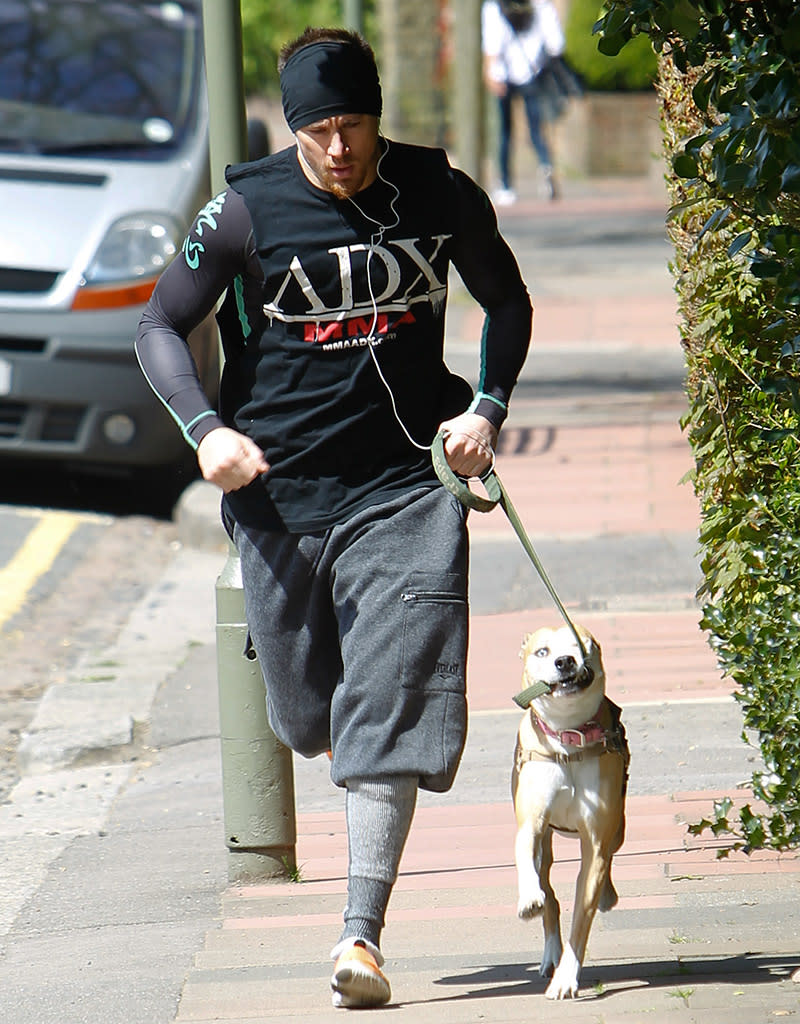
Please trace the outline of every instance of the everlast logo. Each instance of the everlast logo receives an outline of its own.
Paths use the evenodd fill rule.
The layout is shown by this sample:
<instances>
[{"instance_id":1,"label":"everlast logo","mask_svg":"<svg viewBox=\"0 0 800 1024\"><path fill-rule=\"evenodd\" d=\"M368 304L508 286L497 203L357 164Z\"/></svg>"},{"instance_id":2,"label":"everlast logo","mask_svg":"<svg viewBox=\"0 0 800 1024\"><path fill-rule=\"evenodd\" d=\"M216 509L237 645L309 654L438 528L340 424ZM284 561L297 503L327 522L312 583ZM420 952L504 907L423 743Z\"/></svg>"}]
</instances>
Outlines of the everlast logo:
<instances>
[{"instance_id":1,"label":"everlast logo","mask_svg":"<svg viewBox=\"0 0 800 1024\"><path fill-rule=\"evenodd\" d=\"M446 276L441 280L434 265L449 234L427 239L397 239L375 247L362 243L333 248L327 252L333 264L326 268L326 286L338 277L339 286L335 305L323 300L315 283L297 256L293 258L272 299L263 304L265 316L288 323L305 321L307 341L326 343L360 337L366 333L383 334L401 322L413 322L411 307L418 303L428 303L435 307L444 302L446 295ZM423 241L434 248L429 256L424 255L420 248ZM360 272L354 276L354 263Z\"/></svg>"}]
</instances>

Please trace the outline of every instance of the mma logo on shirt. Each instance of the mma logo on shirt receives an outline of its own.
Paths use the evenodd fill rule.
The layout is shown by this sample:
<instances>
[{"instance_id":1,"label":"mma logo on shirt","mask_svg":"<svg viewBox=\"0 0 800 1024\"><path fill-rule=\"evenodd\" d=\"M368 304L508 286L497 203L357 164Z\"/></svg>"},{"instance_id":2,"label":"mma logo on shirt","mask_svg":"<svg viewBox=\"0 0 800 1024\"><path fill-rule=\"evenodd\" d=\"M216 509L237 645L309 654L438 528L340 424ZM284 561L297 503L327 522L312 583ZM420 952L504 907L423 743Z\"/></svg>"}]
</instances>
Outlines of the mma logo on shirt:
<instances>
[{"instance_id":1,"label":"mma logo on shirt","mask_svg":"<svg viewBox=\"0 0 800 1024\"><path fill-rule=\"evenodd\" d=\"M304 340L310 343L321 344L325 351L340 350L356 347L363 347L374 340L379 340L391 334L395 328L403 324L412 324L417 321L410 310L391 318L386 312L368 317L359 316L327 323L322 323L318 321L306 322L304 326Z\"/></svg>"}]
</instances>

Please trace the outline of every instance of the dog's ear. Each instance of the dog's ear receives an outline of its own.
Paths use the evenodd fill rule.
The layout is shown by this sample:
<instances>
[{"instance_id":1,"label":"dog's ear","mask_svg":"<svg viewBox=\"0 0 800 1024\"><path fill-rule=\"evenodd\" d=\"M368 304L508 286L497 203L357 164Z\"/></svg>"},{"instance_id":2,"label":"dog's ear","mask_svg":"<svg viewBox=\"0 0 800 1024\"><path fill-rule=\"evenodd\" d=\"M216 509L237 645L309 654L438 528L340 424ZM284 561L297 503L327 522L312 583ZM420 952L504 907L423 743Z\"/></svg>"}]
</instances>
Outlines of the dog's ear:
<instances>
[{"instance_id":1,"label":"dog's ear","mask_svg":"<svg viewBox=\"0 0 800 1024\"><path fill-rule=\"evenodd\" d=\"M518 653L519 657L524 659L528 651L531 638L531 633L526 633L523 638L522 645Z\"/></svg>"},{"instance_id":2,"label":"dog's ear","mask_svg":"<svg viewBox=\"0 0 800 1024\"><path fill-rule=\"evenodd\" d=\"M601 651L600 646L593 634L582 627L578 627L578 631L587 653L588 655L593 651L600 655L601 655Z\"/></svg>"}]
</instances>

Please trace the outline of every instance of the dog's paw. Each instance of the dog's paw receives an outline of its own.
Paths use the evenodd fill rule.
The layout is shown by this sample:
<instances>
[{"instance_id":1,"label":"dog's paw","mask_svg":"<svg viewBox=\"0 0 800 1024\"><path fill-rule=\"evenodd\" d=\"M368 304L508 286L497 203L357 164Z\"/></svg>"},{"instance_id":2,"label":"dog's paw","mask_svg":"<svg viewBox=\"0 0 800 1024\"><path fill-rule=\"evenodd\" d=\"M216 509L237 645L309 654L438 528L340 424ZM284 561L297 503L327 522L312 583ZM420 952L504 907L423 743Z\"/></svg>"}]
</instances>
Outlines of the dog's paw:
<instances>
[{"instance_id":1,"label":"dog's paw","mask_svg":"<svg viewBox=\"0 0 800 1024\"><path fill-rule=\"evenodd\" d=\"M567 945L545 993L546 998L557 1000L576 998L579 990L578 980L580 971L580 964L570 946Z\"/></svg>"},{"instance_id":2,"label":"dog's paw","mask_svg":"<svg viewBox=\"0 0 800 1024\"><path fill-rule=\"evenodd\" d=\"M553 1000L561 1000L573 998L577 998L578 992L578 987L577 983L570 981L564 984L557 980L555 974L545 992L546 998Z\"/></svg>"},{"instance_id":3,"label":"dog's paw","mask_svg":"<svg viewBox=\"0 0 800 1024\"><path fill-rule=\"evenodd\" d=\"M544 907L545 897L543 892L529 896L520 896L517 907L518 917L523 920L530 920L542 914Z\"/></svg>"}]
</instances>

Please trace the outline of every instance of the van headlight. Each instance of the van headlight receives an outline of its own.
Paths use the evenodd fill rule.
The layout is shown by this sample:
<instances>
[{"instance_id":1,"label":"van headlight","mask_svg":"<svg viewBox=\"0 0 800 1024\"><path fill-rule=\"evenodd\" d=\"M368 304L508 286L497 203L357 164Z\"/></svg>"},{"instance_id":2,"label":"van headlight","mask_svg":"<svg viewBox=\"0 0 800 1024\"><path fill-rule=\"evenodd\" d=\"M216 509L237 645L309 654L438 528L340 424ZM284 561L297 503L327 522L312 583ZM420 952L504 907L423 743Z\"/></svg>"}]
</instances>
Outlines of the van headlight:
<instances>
[{"instance_id":1,"label":"van headlight","mask_svg":"<svg viewBox=\"0 0 800 1024\"><path fill-rule=\"evenodd\" d=\"M160 274L178 251L182 234L180 225L170 215L142 213L123 217L111 226L86 271L73 301L72 308L76 310L95 310L142 304L147 301Z\"/></svg>"}]
</instances>

